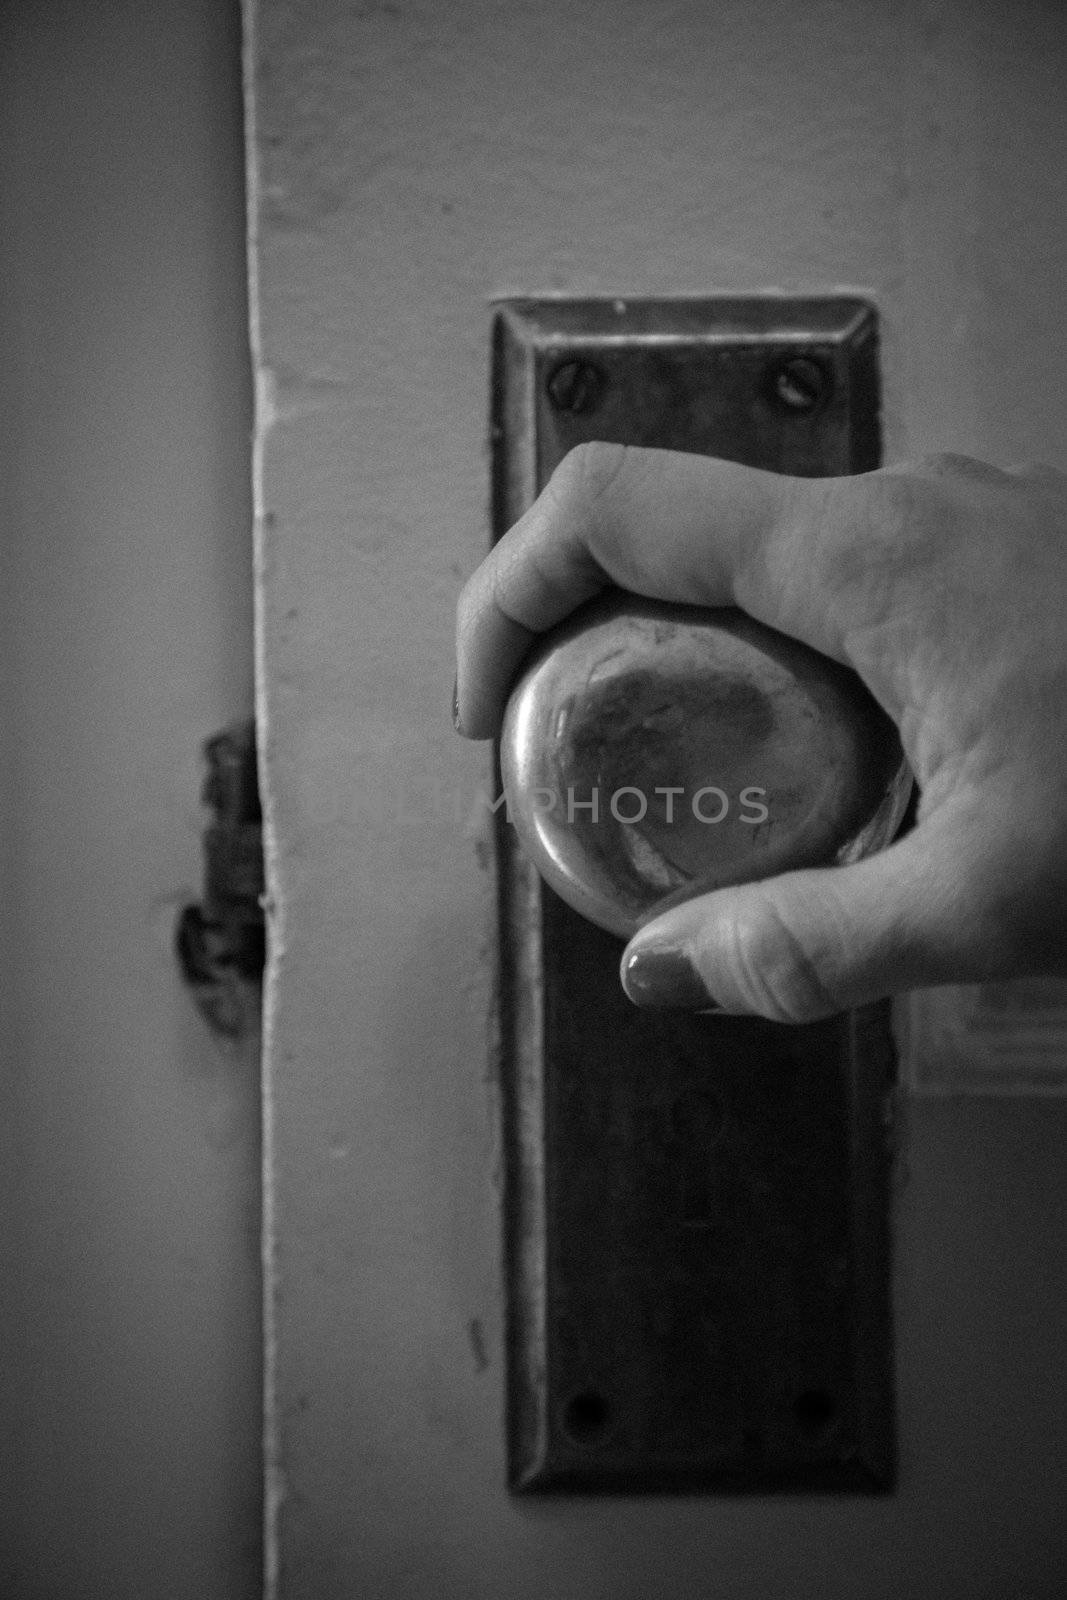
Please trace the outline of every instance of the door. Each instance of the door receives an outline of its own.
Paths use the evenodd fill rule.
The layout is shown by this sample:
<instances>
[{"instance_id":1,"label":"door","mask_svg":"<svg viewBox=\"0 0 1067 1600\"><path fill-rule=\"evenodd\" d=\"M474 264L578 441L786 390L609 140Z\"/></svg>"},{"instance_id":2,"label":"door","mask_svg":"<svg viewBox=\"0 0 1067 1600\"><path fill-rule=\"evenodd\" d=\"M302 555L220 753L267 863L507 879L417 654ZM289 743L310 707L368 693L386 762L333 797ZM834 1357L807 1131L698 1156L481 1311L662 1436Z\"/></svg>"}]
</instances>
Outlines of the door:
<instances>
[{"instance_id":1,"label":"door","mask_svg":"<svg viewBox=\"0 0 1067 1600\"><path fill-rule=\"evenodd\" d=\"M1053 1096L900 1096L894 1226L899 1488L888 1498L517 1500L505 1492L498 1099L491 1073L494 895L486 808L487 752L458 743L449 725L454 597L489 542L488 401L490 303L499 296L657 296L853 290L876 303L881 321L886 461L947 448L1008 464L1026 456L1065 466L1067 332L1059 305L1067 210L1067 14L1057 5L746 0L742 3L341 4L257 0L248 10L257 406L259 668L273 943L267 1002L268 1571L276 1595L618 1600L713 1595L735 1600L1059 1594L1064 1584L1064 1151L1067 1103Z\"/></svg>"},{"instance_id":2,"label":"door","mask_svg":"<svg viewBox=\"0 0 1067 1600\"><path fill-rule=\"evenodd\" d=\"M261 1548L258 1057L254 1037L224 1049L183 985L173 949L176 918L202 887L201 742L252 707L249 385L243 220L239 14L210 0L151 6L128 0L82 6L19 0L0 7L0 970L0 1590L6 1600L249 1600L260 1591Z\"/></svg>"}]
</instances>

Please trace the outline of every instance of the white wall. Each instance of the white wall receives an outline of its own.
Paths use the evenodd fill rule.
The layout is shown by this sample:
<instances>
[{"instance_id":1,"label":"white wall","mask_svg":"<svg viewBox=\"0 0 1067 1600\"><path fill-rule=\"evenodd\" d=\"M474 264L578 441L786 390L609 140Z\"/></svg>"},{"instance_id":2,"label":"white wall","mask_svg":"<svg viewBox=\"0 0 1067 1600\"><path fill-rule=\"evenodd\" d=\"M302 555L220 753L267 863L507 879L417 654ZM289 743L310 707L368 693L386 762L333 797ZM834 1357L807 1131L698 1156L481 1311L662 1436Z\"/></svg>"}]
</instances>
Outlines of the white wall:
<instances>
[{"instance_id":1,"label":"white wall","mask_svg":"<svg viewBox=\"0 0 1067 1600\"><path fill-rule=\"evenodd\" d=\"M1059 3L932 0L551 0L347 5L338 0L259 0L254 9L260 369L259 657L276 915L268 1061L271 1119L276 1557L284 1599L351 1595L501 1600L879 1600L1061 1595L1065 1587L1064 1246L1064 1102L914 1102L902 1125L896 1278L902 1480L893 1499L514 1503L504 1493L498 1167L493 1089L486 1079L493 898L483 843L433 807L427 785L473 794L488 758L454 739L449 722L454 596L486 546L488 301L507 293L640 294L859 287L882 308L888 457L950 447L1007 463L1026 454L1067 466L1067 326L1061 302L1067 199L1067 10ZM376 819L364 803L377 789L408 805Z\"/></svg>"},{"instance_id":2,"label":"white wall","mask_svg":"<svg viewBox=\"0 0 1067 1600\"><path fill-rule=\"evenodd\" d=\"M221 1054L180 983L170 945L177 906L200 891L200 741L251 706L250 406L245 297L238 14L219 0L8 1L0 10L0 768L4 875L0 920L0 1587L4 1600L237 1600L259 1592L259 1381L256 1052Z\"/></svg>"}]
</instances>

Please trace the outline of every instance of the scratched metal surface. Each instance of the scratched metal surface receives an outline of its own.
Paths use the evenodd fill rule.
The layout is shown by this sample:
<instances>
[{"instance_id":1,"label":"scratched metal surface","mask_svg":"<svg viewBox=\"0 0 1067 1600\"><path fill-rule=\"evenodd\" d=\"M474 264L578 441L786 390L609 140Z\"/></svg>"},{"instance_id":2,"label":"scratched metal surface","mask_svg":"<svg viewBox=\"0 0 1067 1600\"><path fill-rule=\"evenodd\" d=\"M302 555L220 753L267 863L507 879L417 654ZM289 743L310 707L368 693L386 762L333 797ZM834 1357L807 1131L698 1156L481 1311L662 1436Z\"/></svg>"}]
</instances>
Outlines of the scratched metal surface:
<instances>
[{"instance_id":1,"label":"scratched metal surface","mask_svg":"<svg viewBox=\"0 0 1067 1600\"><path fill-rule=\"evenodd\" d=\"M510 1485L517 1492L886 1491L894 1482L894 1444L889 1279L887 1108L895 1070L887 1007L876 1006L800 1028L749 1019L639 1013L622 994L617 975L621 941L577 915L537 878L499 812L497 837L501 919L500 1028L506 1174ZM576 442L597 438L691 450L804 476L870 470L881 458L874 312L857 299L509 303L499 309L493 374L494 528L499 537Z\"/></svg>"}]
</instances>

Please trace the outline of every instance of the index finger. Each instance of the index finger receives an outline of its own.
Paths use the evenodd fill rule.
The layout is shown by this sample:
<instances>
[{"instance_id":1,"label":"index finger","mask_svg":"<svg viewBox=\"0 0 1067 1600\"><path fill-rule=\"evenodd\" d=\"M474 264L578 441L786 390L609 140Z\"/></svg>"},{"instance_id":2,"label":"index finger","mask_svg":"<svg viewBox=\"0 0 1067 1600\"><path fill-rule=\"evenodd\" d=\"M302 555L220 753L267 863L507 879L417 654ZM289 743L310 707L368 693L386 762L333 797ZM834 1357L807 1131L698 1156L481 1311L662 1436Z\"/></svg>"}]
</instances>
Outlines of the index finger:
<instances>
[{"instance_id":1,"label":"index finger","mask_svg":"<svg viewBox=\"0 0 1067 1600\"><path fill-rule=\"evenodd\" d=\"M610 584L651 598L708 606L738 605L762 621L840 659L840 639L812 583L812 541L826 507L829 480L793 478L709 457L606 443L590 443L571 450L525 515L501 538L464 586L457 607L457 699L460 730L470 738L489 738L497 731L514 674L535 637L563 620L576 607Z\"/></svg>"}]
</instances>

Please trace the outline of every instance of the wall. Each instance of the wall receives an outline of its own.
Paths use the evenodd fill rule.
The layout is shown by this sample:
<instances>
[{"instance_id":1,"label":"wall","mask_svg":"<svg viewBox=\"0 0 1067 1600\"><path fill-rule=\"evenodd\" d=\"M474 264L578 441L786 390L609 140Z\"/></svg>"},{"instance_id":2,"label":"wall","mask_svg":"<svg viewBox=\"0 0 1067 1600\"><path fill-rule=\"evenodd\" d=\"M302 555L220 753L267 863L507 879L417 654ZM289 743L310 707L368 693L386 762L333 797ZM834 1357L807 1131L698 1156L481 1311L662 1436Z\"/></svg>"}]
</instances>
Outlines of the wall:
<instances>
[{"instance_id":1,"label":"wall","mask_svg":"<svg viewBox=\"0 0 1067 1600\"><path fill-rule=\"evenodd\" d=\"M887 457L950 447L1006 463L1026 455L1067 466L1067 330L1059 300L1067 209L1067 13L1059 4L888 0L646 0L342 4L340 0L260 0L250 8L258 405L258 663L274 904L268 1049L272 1584L279 1595L581 1600L1052 1597L1066 1580L1062 1261L1067 1228L1062 1172L1067 1105L1050 1100L914 1100L902 1115L895 1286L902 1468L899 1492L889 1500L514 1502L504 1493L498 1153L487 1061L493 900L483 835L467 804L486 771L487 752L459 744L449 726L454 596L487 545L487 366L490 299L520 293L629 295L857 287L883 311Z\"/></svg>"},{"instance_id":2,"label":"wall","mask_svg":"<svg viewBox=\"0 0 1067 1600\"><path fill-rule=\"evenodd\" d=\"M216 0L9 1L0 7L0 724L3 878L0 912L0 1589L5 1600L237 1600L259 1592L260 1426L257 1066L255 1052L221 1053L179 981L170 941L178 905L200 892L200 741L251 706L250 393L244 260L239 15Z\"/></svg>"}]
</instances>

